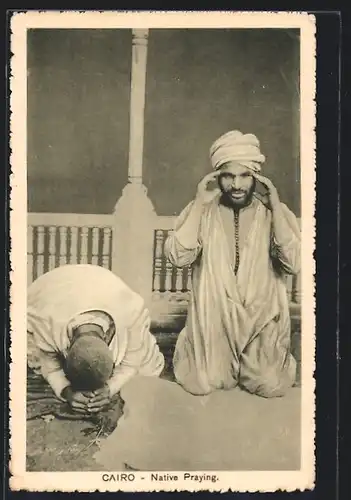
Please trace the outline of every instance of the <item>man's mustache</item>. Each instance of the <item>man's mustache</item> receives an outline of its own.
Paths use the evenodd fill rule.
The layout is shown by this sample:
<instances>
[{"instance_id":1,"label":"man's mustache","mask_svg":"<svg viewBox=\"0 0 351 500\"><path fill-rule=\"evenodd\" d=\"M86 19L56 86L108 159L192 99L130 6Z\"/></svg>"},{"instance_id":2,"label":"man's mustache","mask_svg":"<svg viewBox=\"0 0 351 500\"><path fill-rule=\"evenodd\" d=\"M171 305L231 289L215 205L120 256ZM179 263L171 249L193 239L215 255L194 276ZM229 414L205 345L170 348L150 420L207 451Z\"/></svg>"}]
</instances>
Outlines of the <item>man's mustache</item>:
<instances>
[{"instance_id":1,"label":"man's mustache","mask_svg":"<svg viewBox=\"0 0 351 500\"><path fill-rule=\"evenodd\" d=\"M229 188L225 190L226 193L235 194L245 194L249 191L245 190L236 190Z\"/></svg>"}]
</instances>

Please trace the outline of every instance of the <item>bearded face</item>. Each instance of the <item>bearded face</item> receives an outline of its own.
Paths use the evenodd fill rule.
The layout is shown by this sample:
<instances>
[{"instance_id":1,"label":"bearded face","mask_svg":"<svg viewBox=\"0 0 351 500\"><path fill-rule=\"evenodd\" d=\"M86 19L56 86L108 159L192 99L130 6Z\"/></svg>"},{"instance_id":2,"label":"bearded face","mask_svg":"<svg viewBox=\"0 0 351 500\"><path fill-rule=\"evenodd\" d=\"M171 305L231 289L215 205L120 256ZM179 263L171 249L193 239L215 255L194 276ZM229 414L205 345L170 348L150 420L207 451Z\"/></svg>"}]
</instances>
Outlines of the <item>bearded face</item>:
<instances>
[{"instance_id":1,"label":"bearded face","mask_svg":"<svg viewBox=\"0 0 351 500\"><path fill-rule=\"evenodd\" d=\"M218 179L219 186L223 194L225 201L235 208L240 208L249 204L251 201L255 188L255 180L250 170L246 167L234 162L229 162L221 167L221 173Z\"/></svg>"}]
</instances>

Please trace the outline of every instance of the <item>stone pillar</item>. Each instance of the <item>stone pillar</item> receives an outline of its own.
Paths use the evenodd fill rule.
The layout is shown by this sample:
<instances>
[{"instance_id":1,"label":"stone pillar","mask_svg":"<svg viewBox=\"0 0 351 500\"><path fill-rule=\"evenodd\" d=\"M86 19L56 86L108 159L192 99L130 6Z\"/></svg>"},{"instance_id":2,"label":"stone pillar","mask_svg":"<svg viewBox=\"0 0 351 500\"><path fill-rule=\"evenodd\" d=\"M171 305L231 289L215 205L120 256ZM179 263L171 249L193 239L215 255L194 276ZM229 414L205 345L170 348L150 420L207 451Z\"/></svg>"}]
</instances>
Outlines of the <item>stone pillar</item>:
<instances>
[{"instance_id":1,"label":"stone pillar","mask_svg":"<svg viewBox=\"0 0 351 500\"><path fill-rule=\"evenodd\" d=\"M142 179L143 148L144 140L144 119L145 97L146 70L147 62L148 29L134 29L132 37L132 63L131 86L130 113L129 161L128 168L128 182L135 184L142 184Z\"/></svg>"},{"instance_id":2,"label":"stone pillar","mask_svg":"<svg viewBox=\"0 0 351 500\"><path fill-rule=\"evenodd\" d=\"M143 297L149 308L151 304L152 286L154 230L157 218L154 208L147 194L147 190L142 181L144 126L145 89L147 54L148 30L137 30L133 30L130 117L129 161L128 168L128 183L123 190L121 198L117 202L114 212L114 221L112 259L112 270L119 276L135 291Z\"/></svg>"}]
</instances>

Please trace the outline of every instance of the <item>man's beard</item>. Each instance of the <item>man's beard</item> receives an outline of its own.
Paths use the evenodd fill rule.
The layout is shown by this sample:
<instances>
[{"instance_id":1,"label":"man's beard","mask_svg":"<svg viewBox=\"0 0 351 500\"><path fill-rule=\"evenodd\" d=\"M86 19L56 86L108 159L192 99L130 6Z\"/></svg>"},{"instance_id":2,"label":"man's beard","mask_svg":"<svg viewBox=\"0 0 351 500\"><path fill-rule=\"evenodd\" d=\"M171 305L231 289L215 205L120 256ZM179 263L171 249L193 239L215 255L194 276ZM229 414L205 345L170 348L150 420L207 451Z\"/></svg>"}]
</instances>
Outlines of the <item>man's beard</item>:
<instances>
[{"instance_id":1,"label":"man's beard","mask_svg":"<svg viewBox=\"0 0 351 500\"><path fill-rule=\"evenodd\" d=\"M254 181L249 190L237 190L232 188L226 191L222 189L222 201L224 204L233 208L237 208L239 209L249 205L251 203L255 189L256 185ZM234 194L243 195L236 198Z\"/></svg>"}]
</instances>

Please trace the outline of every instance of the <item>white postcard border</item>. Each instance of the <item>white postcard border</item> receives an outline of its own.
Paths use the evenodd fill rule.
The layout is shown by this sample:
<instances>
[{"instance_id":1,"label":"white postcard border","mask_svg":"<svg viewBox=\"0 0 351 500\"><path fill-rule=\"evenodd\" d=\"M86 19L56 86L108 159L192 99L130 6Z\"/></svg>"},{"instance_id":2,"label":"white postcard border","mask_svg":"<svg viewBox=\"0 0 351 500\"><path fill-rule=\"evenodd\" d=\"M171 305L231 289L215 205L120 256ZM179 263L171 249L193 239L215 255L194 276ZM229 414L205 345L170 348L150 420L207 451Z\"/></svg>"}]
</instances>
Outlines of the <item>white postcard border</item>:
<instances>
[{"instance_id":1,"label":"white postcard border","mask_svg":"<svg viewBox=\"0 0 351 500\"><path fill-rule=\"evenodd\" d=\"M315 477L315 381L313 376L315 367L315 287L314 280L315 262L313 256L315 240L315 84L315 17L303 12L168 12L81 12L29 11L14 14L11 21L11 51L13 55L10 62L11 117L10 132L11 162L11 187L10 214L11 260L10 321L11 330L10 403L10 473L10 486L11 490L80 492L99 491L229 491L246 492L283 490L288 491L313 489ZM302 263L302 358L301 467L300 471L209 471L189 472L190 475L213 475L218 477L217 482L184 480L184 472L166 472L170 476L179 476L178 480L159 482L151 481L151 473L133 472L134 481L118 481L104 478L104 474L111 476L112 472L26 472L26 361L26 350L23 338L25 330L27 276L26 261L27 206L26 152L26 33L29 28L45 28L209 28L301 28L301 120L300 137L301 141Z\"/></svg>"}]
</instances>

